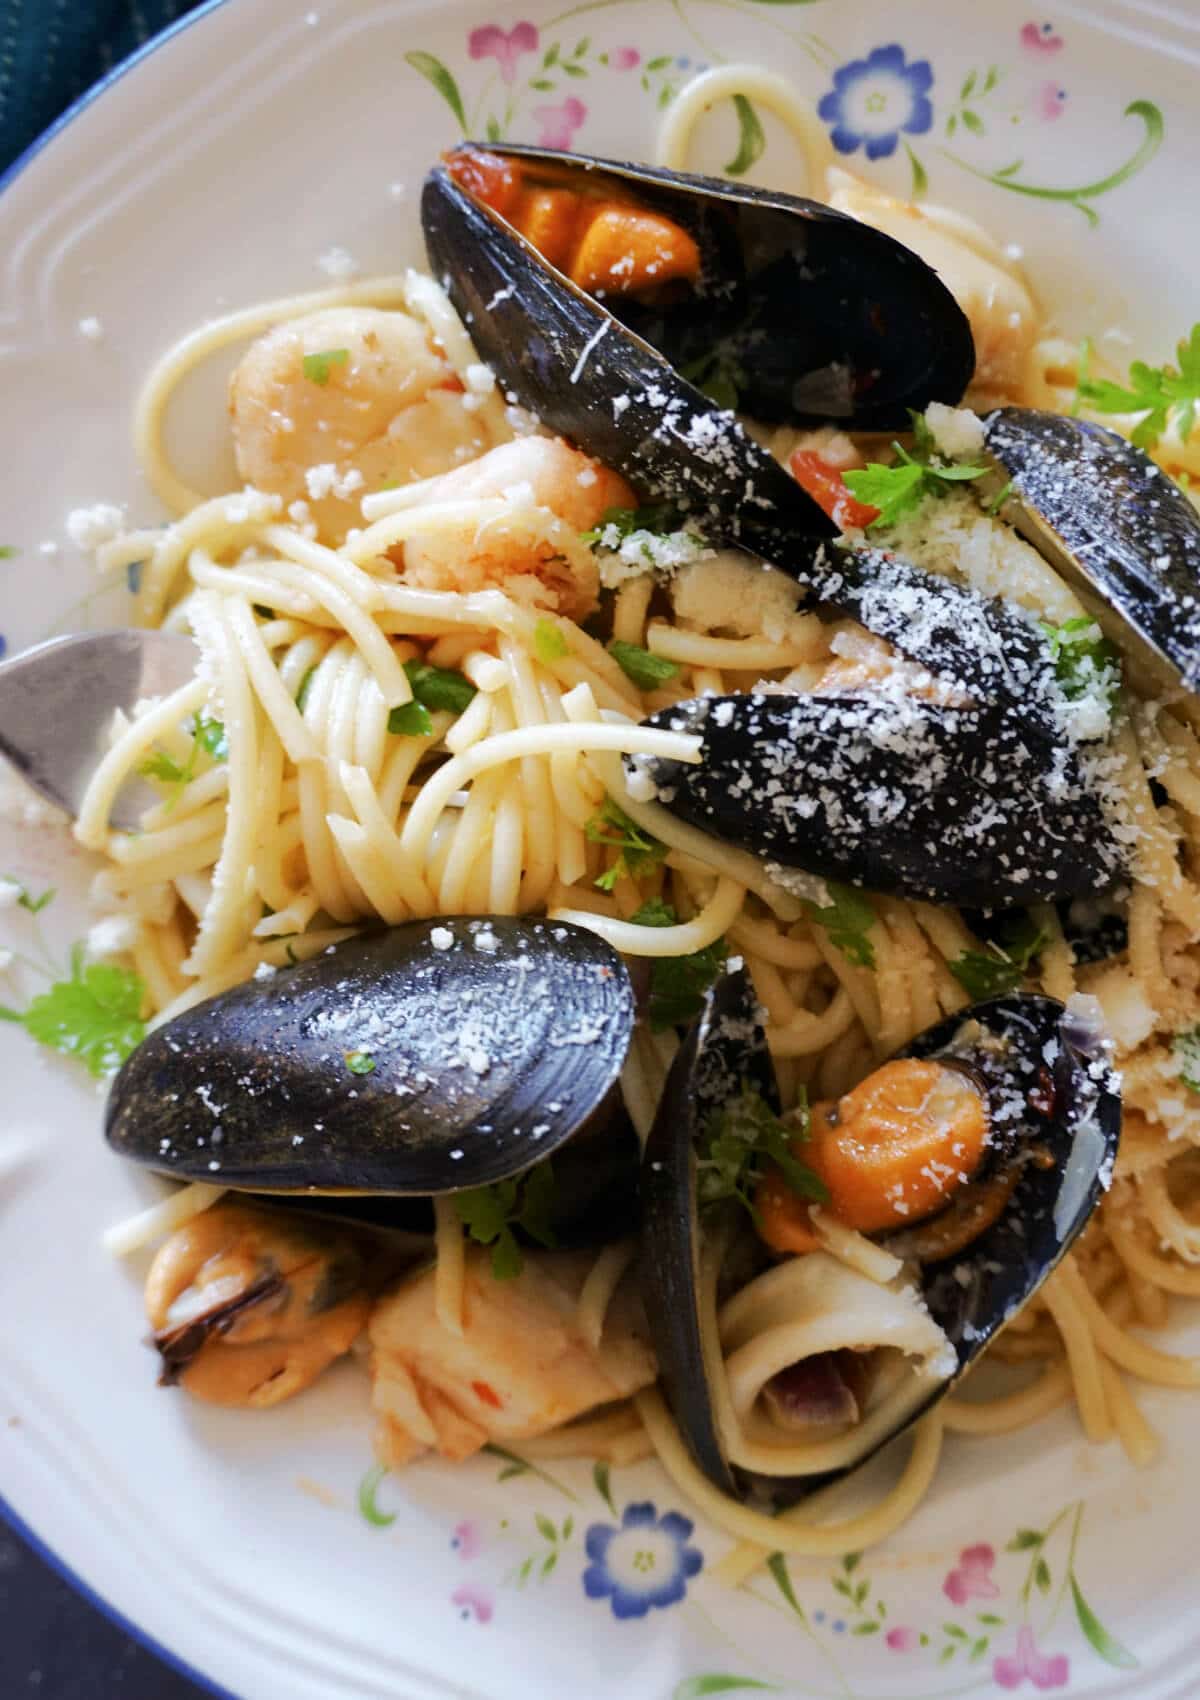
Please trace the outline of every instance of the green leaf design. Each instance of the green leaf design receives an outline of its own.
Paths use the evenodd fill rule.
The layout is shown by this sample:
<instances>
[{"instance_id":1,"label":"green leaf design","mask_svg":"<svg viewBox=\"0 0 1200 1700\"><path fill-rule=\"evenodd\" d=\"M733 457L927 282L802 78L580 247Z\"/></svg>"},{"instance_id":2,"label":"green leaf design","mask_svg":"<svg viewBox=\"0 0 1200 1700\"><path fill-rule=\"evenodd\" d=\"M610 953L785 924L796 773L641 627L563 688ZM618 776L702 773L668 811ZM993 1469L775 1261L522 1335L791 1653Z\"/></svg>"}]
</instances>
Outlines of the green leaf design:
<instances>
[{"instance_id":1,"label":"green leaf design","mask_svg":"<svg viewBox=\"0 0 1200 1700\"><path fill-rule=\"evenodd\" d=\"M610 1465L606 1462L597 1462L593 1468L593 1483L598 1493L608 1507L613 1516L617 1515L610 1484Z\"/></svg>"},{"instance_id":2,"label":"green leaf design","mask_svg":"<svg viewBox=\"0 0 1200 1700\"><path fill-rule=\"evenodd\" d=\"M494 142L499 141L502 137L502 129L494 115L489 115L486 122L485 132L488 140Z\"/></svg>"},{"instance_id":3,"label":"green leaf design","mask_svg":"<svg viewBox=\"0 0 1200 1700\"><path fill-rule=\"evenodd\" d=\"M947 122L946 129L946 133L948 137L953 137L957 131L958 123L957 115L951 114Z\"/></svg>"},{"instance_id":4,"label":"green leaf design","mask_svg":"<svg viewBox=\"0 0 1200 1700\"><path fill-rule=\"evenodd\" d=\"M553 81L545 78L538 78L531 80L530 87L540 92L553 92L556 86Z\"/></svg>"},{"instance_id":5,"label":"green leaf design","mask_svg":"<svg viewBox=\"0 0 1200 1700\"><path fill-rule=\"evenodd\" d=\"M905 147L910 164L911 172L911 199L918 200L928 192L928 176L924 166L912 148L906 142Z\"/></svg>"},{"instance_id":6,"label":"green leaf design","mask_svg":"<svg viewBox=\"0 0 1200 1700\"><path fill-rule=\"evenodd\" d=\"M997 178L1006 178L1015 175L1023 166L1023 158L1019 158L1007 166L996 170L993 175Z\"/></svg>"},{"instance_id":7,"label":"green leaf design","mask_svg":"<svg viewBox=\"0 0 1200 1700\"><path fill-rule=\"evenodd\" d=\"M560 1537L563 1543L569 1541L574 1529L574 1521L573 1516L568 1515L562 1527Z\"/></svg>"},{"instance_id":8,"label":"green leaf design","mask_svg":"<svg viewBox=\"0 0 1200 1700\"><path fill-rule=\"evenodd\" d=\"M376 1528L387 1528L396 1522L396 1513L383 1513L379 1508L376 1499L378 1488L390 1472L385 1465L376 1464L365 1473L360 1482L358 1492L358 1507L361 1515L368 1524Z\"/></svg>"},{"instance_id":9,"label":"green leaf design","mask_svg":"<svg viewBox=\"0 0 1200 1700\"><path fill-rule=\"evenodd\" d=\"M1034 1581L1039 1590L1044 1593L1049 1592L1051 1585L1051 1574L1048 1566L1044 1558L1039 1558L1034 1570Z\"/></svg>"},{"instance_id":10,"label":"green leaf design","mask_svg":"<svg viewBox=\"0 0 1200 1700\"><path fill-rule=\"evenodd\" d=\"M943 1630L946 1635L956 1640L966 1640L968 1637L966 1631L956 1624L948 1622L943 1625Z\"/></svg>"},{"instance_id":11,"label":"green leaf design","mask_svg":"<svg viewBox=\"0 0 1200 1700\"><path fill-rule=\"evenodd\" d=\"M522 1461L506 1466L500 1473L497 1479L499 1483L529 1472L529 1466Z\"/></svg>"},{"instance_id":12,"label":"green leaf design","mask_svg":"<svg viewBox=\"0 0 1200 1700\"><path fill-rule=\"evenodd\" d=\"M969 1655L969 1662L975 1663L982 1659L986 1653L990 1644L987 1636L978 1638L972 1645Z\"/></svg>"},{"instance_id":13,"label":"green leaf design","mask_svg":"<svg viewBox=\"0 0 1200 1700\"><path fill-rule=\"evenodd\" d=\"M672 1692L671 1700L703 1700L707 1696L724 1694L743 1690L774 1691L772 1685L753 1678L722 1673L706 1673L683 1680ZM760 0L760 3L775 3L775 0Z\"/></svg>"},{"instance_id":14,"label":"green leaf design","mask_svg":"<svg viewBox=\"0 0 1200 1700\"><path fill-rule=\"evenodd\" d=\"M535 1518L536 1527L544 1539L552 1543L556 1542L558 1538L557 1528L552 1521L543 1514L537 1514Z\"/></svg>"},{"instance_id":15,"label":"green leaf design","mask_svg":"<svg viewBox=\"0 0 1200 1700\"><path fill-rule=\"evenodd\" d=\"M559 1554L557 1550L552 1550L543 1561L540 1573L540 1579L544 1581L553 1571L557 1563Z\"/></svg>"},{"instance_id":16,"label":"green leaf design","mask_svg":"<svg viewBox=\"0 0 1200 1700\"><path fill-rule=\"evenodd\" d=\"M879 1631L880 1625L873 1621L865 1621L856 1625L851 1632L854 1636L866 1636L874 1634Z\"/></svg>"},{"instance_id":17,"label":"green leaf design","mask_svg":"<svg viewBox=\"0 0 1200 1700\"><path fill-rule=\"evenodd\" d=\"M440 60L428 52L413 50L404 55L406 62L415 70L427 79L447 103L465 134L468 126L462 99L456 82L452 74Z\"/></svg>"},{"instance_id":18,"label":"green leaf design","mask_svg":"<svg viewBox=\"0 0 1200 1700\"><path fill-rule=\"evenodd\" d=\"M795 1594L784 1554L776 1552L767 1559L767 1568L784 1598L802 1623L808 1624L806 1615Z\"/></svg>"},{"instance_id":19,"label":"green leaf design","mask_svg":"<svg viewBox=\"0 0 1200 1700\"><path fill-rule=\"evenodd\" d=\"M1107 1632L1087 1603L1072 1572L1069 1578L1073 1600L1079 1624L1084 1635L1098 1655L1109 1664L1120 1669L1138 1669L1141 1662L1122 1644Z\"/></svg>"},{"instance_id":20,"label":"green leaf design","mask_svg":"<svg viewBox=\"0 0 1200 1700\"><path fill-rule=\"evenodd\" d=\"M964 126L974 135L981 136L986 133L986 128L981 118L973 110L964 108L961 115Z\"/></svg>"},{"instance_id":21,"label":"green leaf design","mask_svg":"<svg viewBox=\"0 0 1200 1700\"><path fill-rule=\"evenodd\" d=\"M960 101L964 101L970 98L975 89L977 81L977 72L971 71L963 83L960 90Z\"/></svg>"},{"instance_id":22,"label":"green leaf design","mask_svg":"<svg viewBox=\"0 0 1200 1700\"><path fill-rule=\"evenodd\" d=\"M739 146L734 158L723 168L728 176L739 176L746 174L763 154L766 146L766 137L756 111L749 99L744 94L736 94L733 102L739 125Z\"/></svg>"},{"instance_id":23,"label":"green leaf design","mask_svg":"<svg viewBox=\"0 0 1200 1700\"><path fill-rule=\"evenodd\" d=\"M1010 1552L1018 1552L1042 1545L1045 1536L1036 1530L1024 1529L1018 1531L1015 1537L1007 1545L1006 1550Z\"/></svg>"},{"instance_id":24,"label":"green leaf design","mask_svg":"<svg viewBox=\"0 0 1200 1700\"><path fill-rule=\"evenodd\" d=\"M844 1555L842 1561L843 1568L847 1574L851 1574L857 1567L861 1561L862 1556L862 1552L852 1552Z\"/></svg>"}]
</instances>

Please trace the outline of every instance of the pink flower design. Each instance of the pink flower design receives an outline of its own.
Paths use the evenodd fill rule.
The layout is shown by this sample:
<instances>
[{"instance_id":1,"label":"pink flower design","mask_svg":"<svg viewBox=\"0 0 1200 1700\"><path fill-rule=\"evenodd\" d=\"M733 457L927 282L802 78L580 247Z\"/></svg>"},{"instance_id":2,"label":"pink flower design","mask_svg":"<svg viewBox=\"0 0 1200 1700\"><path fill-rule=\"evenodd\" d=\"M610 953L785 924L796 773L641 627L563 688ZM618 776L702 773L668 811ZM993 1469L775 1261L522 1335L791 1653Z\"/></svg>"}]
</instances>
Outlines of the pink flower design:
<instances>
[{"instance_id":1,"label":"pink flower design","mask_svg":"<svg viewBox=\"0 0 1200 1700\"><path fill-rule=\"evenodd\" d=\"M474 1620L480 1623L488 1623L494 1614L494 1598L490 1590L474 1585L462 1585L451 1594L451 1603L458 1607L464 1621Z\"/></svg>"},{"instance_id":2,"label":"pink flower design","mask_svg":"<svg viewBox=\"0 0 1200 1700\"><path fill-rule=\"evenodd\" d=\"M578 98L571 96L557 106L542 106L535 109L533 114L542 126L538 144L545 147L568 149L572 146L575 134L587 118L587 108Z\"/></svg>"},{"instance_id":3,"label":"pink flower design","mask_svg":"<svg viewBox=\"0 0 1200 1700\"><path fill-rule=\"evenodd\" d=\"M1067 91L1051 80L1040 85L1035 91L1031 102L1034 112L1044 120L1058 119L1062 114L1068 98Z\"/></svg>"},{"instance_id":4,"label":"pink flower design","mask_svg":"<svg viewBox=\"0 0 1200 1700\"><path fill-rule=\"evenodd\" d=\"M1030 21L1023 26L1020 32L1021 45L1030 52L1041 55L1057 53L1064 47L1064 39L1055 32L1053 24L1047 22L1040 24Z\"/></svg>"},{"instance_id":5,"label":"pink flower design","mask_svg":"<svg viewBox=\"0 0 1200 1700\"><path fill-rule=\"evenodd\" d=\"M479 1524L470 1520L463 1520L454 1527L450 1545L464 1561L470 1561L477 1557L482 1547L482 1534Z\"/></svg>"},{"instance_id":6,"label":"pink flower design","mask_svg":"<svg viewBox=\"0 0 1200 1700\"><path fill-rule=\"evenodd\" d=\"M888 1631L885 1638L886 1644L890 1649L896 1652L905 1653L916 1650L919 1645L919 1635L916 1629L908 1627L895 1627Z\"/></svg>"},{"instance_id":7,"label":"pink flower design","mask_svg":"<svg viewBox=\"0 0 1200 1700\"><path fill-rule=\"evenodd\" d=\"M990 1545L981 1544L963 1550L959 1556L958 1566L946 1576L942 1591L956 1606L963 1606L971 1599L991 1599L999 1596L1000 1590L990 1574L995 1562L995 1551Z\"/></svg>"},{"instance_id":8,"label":"pink flower design","mask_svg":"<svg viewBox=\"0 0 1200 1700\"><path fill-rule=\"evenodd\" d=\"M1038 1651L1031 1628L1027 1624L1018 1631L1016 1653L1012 1656L997 1656L993 1663L993 1676L997 1685L1007 1690L1018 1689L1028 1676L1036 1690L1042 1691L1064 1687L1069 1679L1069 1659L1064 1653L1046 1657Z\"/></svg>"},{"instance_id":9,"label":"pink flower design","mask_svg":"<svg viewBox=\"0 0 1200 1700\"><path fill-rule=\"evenodd\" d=\"M509 32L495 24L479 27L470 33L468 43L470 57L475 60L492 57L497 61L503 80L510 85L515 79L518 61L522 54L536 51L539 43L538 31L530 21L520 21Z\"/></svg>"},{"instance_id":10,"label":"pink flower design","mask_svg":"<svg viewBox=\"0 0 1200 1700\"><path fill-rule=\"evenodd\" d=\"M612 68L621 71L632 69L640 63L641 57L639 50L630 46L624 46L616 49L611 53L610 62Z\"/></svg>"}]
</instances>

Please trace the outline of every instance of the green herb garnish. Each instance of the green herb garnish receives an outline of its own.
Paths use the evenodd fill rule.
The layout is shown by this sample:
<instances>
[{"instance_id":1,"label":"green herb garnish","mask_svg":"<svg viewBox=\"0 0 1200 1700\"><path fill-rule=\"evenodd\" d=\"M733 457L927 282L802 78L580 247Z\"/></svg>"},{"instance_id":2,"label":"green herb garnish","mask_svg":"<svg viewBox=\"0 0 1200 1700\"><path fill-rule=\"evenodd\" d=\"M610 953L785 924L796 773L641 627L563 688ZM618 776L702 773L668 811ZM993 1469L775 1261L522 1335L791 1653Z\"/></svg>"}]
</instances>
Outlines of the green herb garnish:
<instances>
[{"instance_id":1,"label":"green herb garnish","mask_svg":"<svg viewBox=\"0 0 1200 1700\"><path fill-rule=\"evenodd\" d=\"M597 526L581 534L581 541L592 546L616 547L633 534L644 531L666 536L679 529L682 521L679 511L670 504L660 503L632 509L615 507L606 510ZM611 535L615 530L615 543Z\"/></svg>"},{"instance_id":2,"label":"green herb garnish","mask_svg":"<svg viewBox=\"0 0 1200 1700\"><path fill-rule=\"evenodd\" d=\"M879 509L878 515L867 529L888 528L918 508L928 497L945 494L949 485L979 479L989 470L986 466L948 463L940 456L932 433L922 414L911 413L914 440L912 450L907 450L898 442L892 442L897 461L889 466L871 462L864 470L845 472L843 482L857 501Z\"/></svg>"},{"instance_id":3,"label":"green herb garnish","mask_svg":"<svg viewBox=\"0 0 1200 1700\"><path fill-rule=\"evenodd\" d=\"M192 729L192 736L195 744L205 751L214 761L225 761L228 757L228 739L225 725L220 721L201 714L196 717Z\"/></svg>"},{"instance_id":4,"label":"green herb garnish","mask_svg":"<svg viewBox=\"0 0 1200 1700\"><path fill-rule=\"evenodd\" d=\"M1059 626L1044 622L1038 622L1048 641L1059 684L1065 696L1074 701L1098 689L1110 708L1121 683L1121 665L1118 650L1102 633L1096 622L1087 616L1076 616Z\"/></svg>"},{"instance_id":5,"label":"green herb garnish","mask_svg":"<svg viewBox=\"0 0 1200 1700\"><path fill-rule=\"evenodd\" d=\"M140 1013L145 996L145 987L137 973L106 963L86 963L81 946L73 951L70 978L56 982L48 991L35 998L24 1012L0 1006L0 1019L22 1025L35 1041L81 1062L96 1079L112 1074L144 1038L145 1028Z\"/></svg>"},{"instance_id":6,"label":"green herb garnish","mask_svg":"<svg viewBox=\"0 0 1200 1700\"><path fill-rule=\"evenodd\" d=\"M325 386L329 380L332 367L346 364L349 359L349 349L340 348L315 352L304 356L302 363L304 377L320 386Z\"/></svg>"},{"instance_id":7,"label":"green herb garnish","mask_svg":"<svg viewBox=\"0 0 1200 1700\"><path fill-rule=\"evenodd\" d=\"M298 711L303 715L305 710L314 677L318 667L314 664L306 671L301 680L295 696L295 701Z\"/></svg>"},{"instance_id":8,"label":"green herb garnish","mask_svg":"<svg viewBox=\"0 0 1200 1700\"><path fill-rule=\"evenodd\" d=\"M1031 965L1049 942L1049 935L1039 929L1028 915L1018 918L1000 940L990 941L983 952L967 950L955 961L949 964L952 973L968 993L973 1002L1004 995L1018 989Z\"/></svg>"},{"instance_id":9,"label":"green herb garnish","mask_svg":"<svg viewBox=\"0 0 1200 1700\"><path fill-rule=\"evenodd\" d=\"M515 1278L523 1267L522 1251L512 1229L519 1228L538 1244L552 1249L557 1242L549 1219L555 1196L555 1183L551 1163L548 1159L522 1175L453 1194L455 1209L472 1240L481 1245L492 1247L491 1264L493 1277L499 1281Z\"/></svg>"},{"instance_id":10,"label":"green herb garnish","mask_svg":"<svg viewBox=\"0 0 1200 1700\"><path fill-rule=\"evenodd\" d=\"M1189 1030L1177 1033L1172 1042L1173 1053L1180 1064L1180 1077L1186 1086L1193 1091L1200 1093L1200 1025Z\"/></svg>"},{"instance_id":11,"label":"green herb garnish","mask_svg":"<svg viewBox=\"0 0 1200 1700\"><path fill-rule=\"evenodd\" d=\"M428 709L420 702L415 699L407 703L394 707L390 710L387 724L389 733L408 736L430 736L433 731L433 722Z\"/></svg>"},{"instance_id":12,"label":"green herb garnish","mask_svg":"<svg viewBox=\"0 0 1200 1700\"><path fill-rule=\"evenodd\" d=\"M173 807L183 790L195 776L198 757L202 749L215 761L225 761L228 755L228 739L223 722L199 714L193 721L189 729L192 741L186 762L181 764L167 752L155 749L137 769L140 775L174 788L175 794L169 801L168 808Z\"/></svg>"},{"instance_id":13,"label":"green herb garnish","mask_svg":"<svg viewBox=\"0 0 1200 1700\"><path fill-rule=\"evenodd\" d=\"M818 1176L794 1156L792 1144L807 1137L807 1107L802 1099L795 1125L782 1123L755 1088L744 1082L740 1096L711 1117L701 1146L697 1169L698 1198L702 1207L710 1207L734 1200L747 1210L757 1224L759 1218L753 1197L770 1164L775 1164L788 1188L799 1196L820 1203L828 1201L828 1190Z\"/></svg>"},{"instance_id":14,"label":"green herb garnish","mask_svg":"<svg viewBox=\"0 0 1200 1700\"><path fill-rule=\"evenodd\" d=\"M346 1067L351 1074L362 1076L374 1072L376 1068L376 1061L370 1053L362 1050L356 1050L345 1053L344 1059Z\"/></svg>"},{"instance_id":15,"label":"green herb garnish","mask_svg":"<svg viewBox=\"0 0 1200 1700\"><path fill-rule=\"evenodd\" d=\"M567 637L558 624L544 616L536 621L534 633L534 646L539 660L548 665L563 658L569 653L570 647Z\"/></svg>"},{"instance_id":16,"label":"green herb garnish","mask_svg":"<svg viewBox=\"0 0 1200 1700\"><path fill-rule=\"evenodd\" d=\"M667 855L667 847L638 826L611 798L607 798L601 809L586 823L585 834L589 841L612 847L620 852L616 861L594 882L601 890L611 891L621 877L636 878L657 866Z\"/></svg>"},{"instance_id":17,"label":"green herb garnish","mask_svg":"<svg viewBox=\"0 0 1200 1700\"><path fill-rule=\"evenodd\" d=\"M437 667L427 662L412 659L404 663L404 669L416 700L432 711L448 711L458 714L466 709L477 693L476 688L462 672Z\"/></svg>"},{"instance_id":18,"label":"green herb garnish","mask_svg":"<svg viewBox=\"0 0 1200 1700\"><path fill-rule=\"evenodd\" d=\"M1177 364L1153 367L1139 360L1130 364L1128 385L1093 379L1081 364L1077 387L1078 397L1098 413L1140 413L1144 415L1130 436L1136 446L1152 450L1173 420L1181 439L1186 439L1192 432L1200 399L1200 322L1177 345Z\"/></svg>"},{"instance_id":19,"label":"green herb garnish","mask_svg":"<svg viewBox=\"0 0 1200 1700\"><path fill-rule=\"evenodd\" d=\"M676 677L680 670L679 665L634 644L614 638L607 647L624 672L640 690L652 690Z\"/></svg>"},{"instance_id":20,"label":"green herb garnish","mask_svg":"<svg viewBox=\"0 0 1200 1700\"><path fill-rule=\"evenodd\" d=\"M724 968L727 957L725 941L721 939L699 951L676 957L653 958L647 1012L650 1026L657 1031L688 1024L701 1012L706 992ZM677 924L676 910L659 896L648 900L630 918L632 923L652 927L663 927Z\"/></svg>"},{"instance_id":21,"label":"green herb garnish","mask_svg":"<svg viewBox=\"0 0 1200 1700\"><path fill-rule=\"evenodd\" d=\"M728 349L718 346L680 368L680 375L693 384L719 408L729 411L737 411L741 392L748 382L746 370Z\"/></svg>"},{"instance_id":22,"label":"green herb garnish","mask_svg":"<svg viewBox=\"0 0 1200 1700\"><path fill-rule=\"evenodd\" d=\"M820 906L810 901L804 904L810 919L826 929L833 944L852 962L862 967L871 969L875 967L874 949L868 935L877 918L869 902L855 888L826 880L826 889L832 902L825 906Z\"/></svg>"}]
</instances>

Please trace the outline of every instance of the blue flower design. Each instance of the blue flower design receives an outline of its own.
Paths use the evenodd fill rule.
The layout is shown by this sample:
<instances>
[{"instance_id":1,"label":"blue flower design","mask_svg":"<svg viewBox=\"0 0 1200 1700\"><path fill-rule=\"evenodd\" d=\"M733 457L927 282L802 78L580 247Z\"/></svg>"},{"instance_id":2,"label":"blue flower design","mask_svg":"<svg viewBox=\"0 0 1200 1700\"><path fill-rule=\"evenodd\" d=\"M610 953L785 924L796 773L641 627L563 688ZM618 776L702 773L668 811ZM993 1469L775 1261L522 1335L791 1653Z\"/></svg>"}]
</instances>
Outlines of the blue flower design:
<instances>
[{"instance_id":1,"label":"blue flower design","mask_svg":"<svg viewBox=\"0 0 1200 1700\"><path fill-rule=\"evenodd\" d=\"M822 97L818 107L819 114L831 127L833 145L841 153L853 153L862 145L869 160L888 157L895 152L902 131L920 135L932 128L933 110L928 94L933 82L933 69L927 60L906 61L903 49L896 43L875 48L866 59L854 60L835 71L833 88Z\"/></svg>"},{"instance_id":2,"label":"blue flower design","mask_svg":"<svg viewBox=\"0 0 1200 1700\"><path fill-rule=\"evenodd\" d=\"M701 1552L687 1543L693 1532L693 1523L673 1510L658 1519L653 1502L627 1504L619 1527L598 1523L588 1527L584 1546L590 1562L582 1577L585 1594L592 1599L610 1599L613 1614L617 1619L642 1618L652 1609L670 1606L684 1599L688 1580L699 1572L704 1561Z\"/></svg>"}]
</instances>

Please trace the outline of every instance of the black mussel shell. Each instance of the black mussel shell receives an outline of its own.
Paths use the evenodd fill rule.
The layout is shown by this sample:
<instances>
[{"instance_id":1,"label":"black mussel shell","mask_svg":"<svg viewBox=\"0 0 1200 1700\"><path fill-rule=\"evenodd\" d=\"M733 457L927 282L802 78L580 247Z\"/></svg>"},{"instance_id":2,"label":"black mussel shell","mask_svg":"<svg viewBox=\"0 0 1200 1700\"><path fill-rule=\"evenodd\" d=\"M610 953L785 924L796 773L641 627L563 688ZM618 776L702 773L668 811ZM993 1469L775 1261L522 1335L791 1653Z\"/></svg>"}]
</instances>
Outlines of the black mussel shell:
<instances>
[{"instance_id":1,"label":"black mussel shell","mask_svg":"<svg viewBox=\"0 0 1200 1700\"><path fill-rule=\"evenodd\" d=\"M659 801L677 817L780 866L872 890L936 902L983 908L1095 894L1121 875L1121 855L1096 799L1084 784L1073 760L1016 718L997 712L945 708L915 697L815 696L767 691L686 701L650 717L646 724L701 734L699 765L639 757L633 765L651 777Z\"/></svg>"},{"instance_id":2,"label":"black mussel shell","mask_svg":"<svg viewBox=\"0 0 1200 1700\"><path fill-rule=\"evenodd\" d=\"M1111 430L1088 421L1030 409L1005 408L989 416L986 433L987 447L1013 481L1013 495L1007 512L1057 570L1071 582L1098 597L1118 617L1109 634L1162 675L1164 668L1192 691L1200 689L1200 515L1176 483L1141 450ZM1097 617L1108 626L1103 609Z\"/></svg>"},{"instance_id":3,"label":"black mussel shell","mask_svg":"<svg viewBox=\"0 0 1200 1700\"><path fill-rule=\"evenodd\" d=\"M664 215L686 230L698 247L702 269L696 285L673 285L649 301L643 292L605 295L605 309L663 354L677 371L736 390L740 410L766 422L804 424L837 421L864 431L905 427L910 409L922 410L931 400L957 402L970 382L976 358L969 323L950 292L924 260L891 237L820 203L735 182L527 146L498 144L488 150L560 186L614 193Z\"/></svg>"},{"instance_id":4,"label":"black mussel shell","mask_svg":"<svg viewBox=\"0 0 1200 1700\"><path fill-rule=\"evenodd\" d=\"M974 1005L924 1033L901 1054L923 1058L944 1056L967 1065L987 1086L994 1161L1019 1164L1017 1185L1001 1214L963 1253L921 1267L921 1287L931 1315L949 1337L964 1371L1005 1323L1034 1294L1082 1232L1112 1178L1120 1136L1122 1113L1119 1080L1112 1070L1102 1026L1088 1011L1088 1000L1071 1009L1048 997L1016 995Z\"/></svg>"},{"instance_id":5,"label":"black mussel shell","mask_svg":"<svg viewBox=\"0 0 1200 1700\"><path fill-rule=\"evenodd\" d=\"M640 1214L639 1179L641 1147L617 1085L584 1125L549 1158L554 1182L545 1219L559 1249L576 1249L604 1244L636 1233ZM265 1195L265 1203L379 1230L430 1235L435 1228L431 1198L344 1194L288 1197ZM518 1239L528 1240L519 1224L513 1227Z\"/></svg>"},{"instance_id":6,"label":"black mussel shell","mask_svg":"<svg viewBox=\"0 0 1200 1700\"><path fill-rule=\"evenodd\" d=\"M127 1061L113 1083L105 1132L115 1151L170 1176L252 1191L430 1194L485 1184L524 1170L568 1141L606 1099L624 1062L634 1022L633 991L620 957L595 934L566 924L498 917L420 921L348 941L310 961L220 994L153 1032Z\"/></svg>"},{"instance_id":7,"label":"black mussel shell","mask_svg":"<svg viewBox=\"0 0 1200 1700\"><path fill-rule=\"evenodd\" d=\"M710 1119L751 1085L778 1114L778 1089L750 976L743 968L723 975L707 993L704 1008L675 1056L645 1149L642 1168L643 1232L640 1273L644 1302L666 1399L699 1468L723 1492L738 1492L721 1444L709 1393L696 1301L699 1278L699 1244L696 1152Z\"/></svg>"},{"instance_id":8,"label":"black mussel shell","mask_svg":"<svg viewBox=\"0 0 1200 1700\"><path fill-rule=\"evenodd\" d=\"M1112 1176L1120 1134L1121 1101L1102 1026L1084 1001L1072 1009L1040 996L1014 996L983 1002L927 1030L900 1055L941 1058L968 1071L987 1095L990 1134L985 1173L1011 1181L1000 1210L963 1251L920 1266L918 1280L931 1315L948 1336L959 1365L925 1405L904 1417L897 1434L948 1392L1002 1326L1032 1296L1082 1232ZM767 1481L732 1469L721 1444L706 1373L697 1306L701 1231L698 1212L696 1148L710 1112L729 1102L748 1078L775 1106L774 1075L750 984L743 972L720 981L676 1060L644 1155L642 1284L668 1403L698 1466L715 1485L738 1498L767 1493L779 1504L793 1503L846 1471ZM904 1234L885 1241L905 1256Z\"/></svg>"},{"instance_id":9,"label":"black mussel shell","mask_svg":"<svg viewBox=\"0 0 1200 1700\"><path fill-rule=\"evenodd\" d=\"M809 555L804 539L831 537L836 527L781 466L746 434L732 413L721 409L677 373L662 355L619 323L607 309L548 266L518 234L438 167L427 177L422 196L422 220L431 269L443 281L480 354L496 374L502 388L551 428L626 477L644 499L664 502L703 519L709 541L738 543L749 519L771 513L779 520L800 577Z\"/></svg>"}]
</instances>

